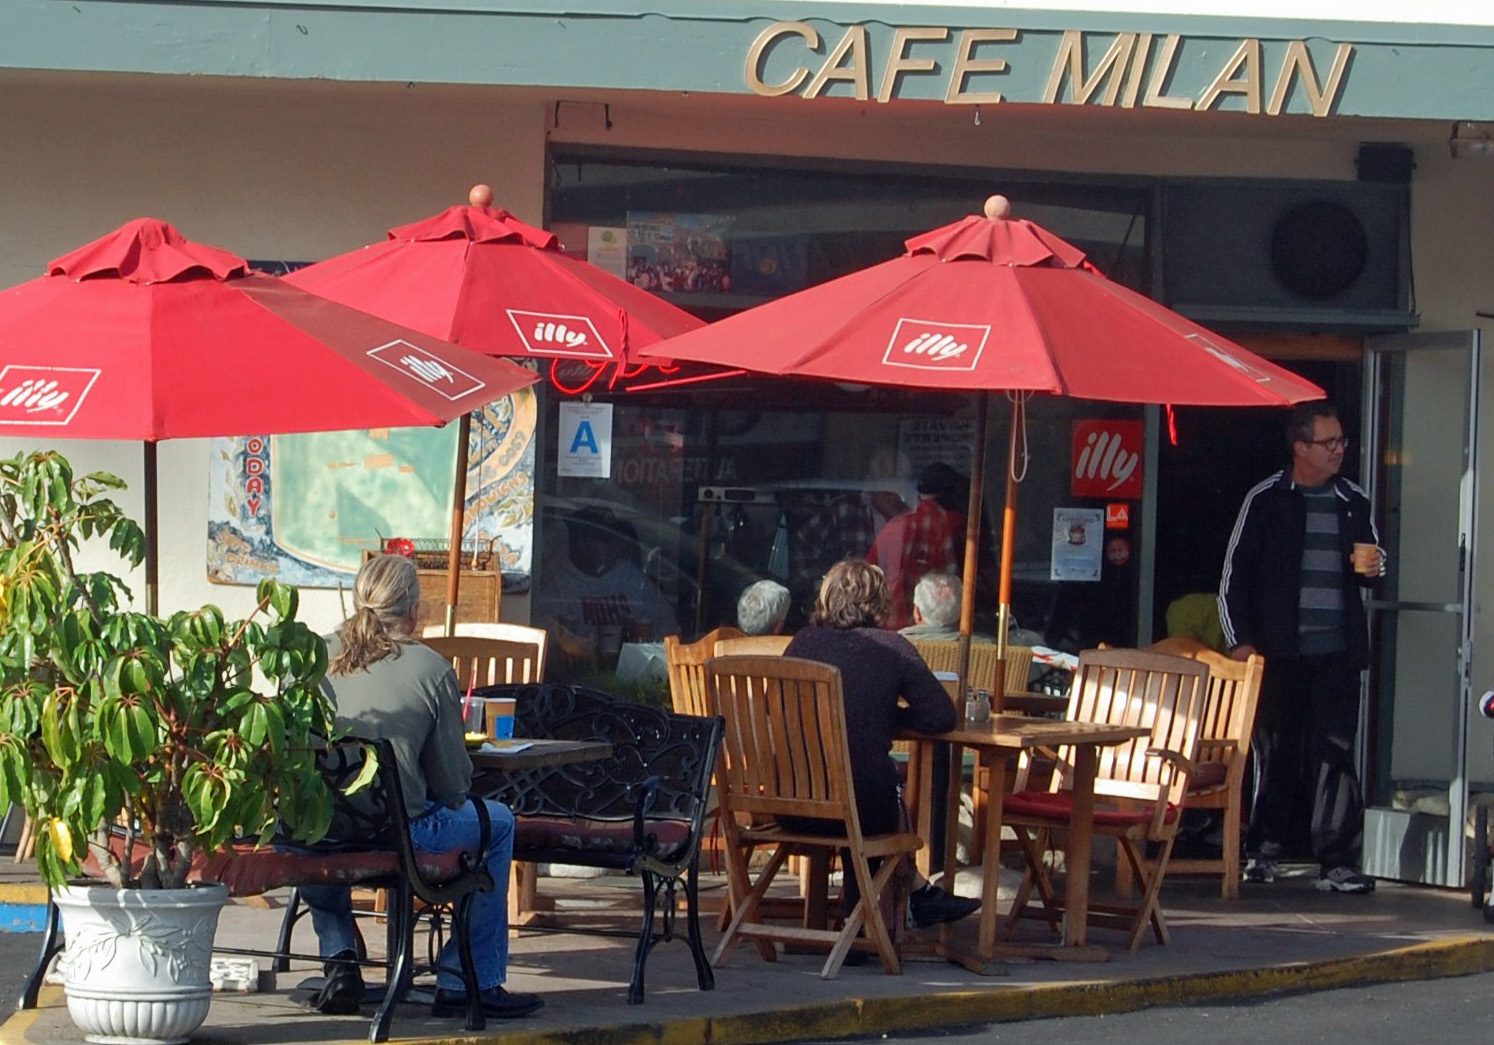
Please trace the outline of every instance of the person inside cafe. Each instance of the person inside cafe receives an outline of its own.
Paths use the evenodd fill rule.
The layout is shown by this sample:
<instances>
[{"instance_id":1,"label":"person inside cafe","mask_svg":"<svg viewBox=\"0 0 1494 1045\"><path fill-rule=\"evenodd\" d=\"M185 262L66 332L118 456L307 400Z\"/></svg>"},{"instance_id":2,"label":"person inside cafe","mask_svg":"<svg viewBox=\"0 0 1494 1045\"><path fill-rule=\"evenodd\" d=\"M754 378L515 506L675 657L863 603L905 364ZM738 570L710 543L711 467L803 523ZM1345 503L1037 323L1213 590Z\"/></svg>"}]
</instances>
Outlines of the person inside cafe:
<instances>
[{"instance_id":1,"label":"person inside cafe","mask_svg":"<svg viewBox=\"0 0 1494 1045\"><path fill-rule=\"evenodd\" d=\"M919 579L929 573L952 572L961 564L966 525L966 480L954 468L942 462L933 462L920 471L916 487L918 496L914 507L889 521L878 533L866 557L867 561L882 568L886 574L891 600L885 627L896 631L913 623L913 590Z\"/></svg>"},{"instance_id":2,"label":"person inside cafe","mask_svg":"<svg viewBox=\"0 0 1494 1045\"><path fill-rule=\"evenodd\" d=\"M867 835L912 830L902 799L898 767L890 756L894 731L904 728L926 733L944 733L958 725L959 717L952 700L907 639L884 628L890 598L883 570L860 559L846 559L833 565L824 578L809 624L795 634L784 654L836 666L841 675L853 786L860 825ZM909 897L909 915L919 928L962 919L980 908L980 900L954 895L922 879L916 879ZM854 876L845 875L842 900L845 911L851 911L860 897ZM814 820L786 825L806 832L817 829Z\"/></svg>"},{"instance_id":3,"label":"person inside cafe","mask_svg":"<svg viewBox=\"0 0 1494 1045\"><path fill-rule=\"evenodd\" d=\"M1292 463L1254 486L1245 496L1228 543L1218 599L1222 629L1231 656L1242 660L1259 651L1266 661L1252 743L1256 769L1252 809L1246 834L1246 881L1272 883L1295 819L1299 795L1311 794L1311 846L1320 867L1319 890L1361 894L1373 891L1376 881L1360 871L1364 814L1361 787L1353 762L1360 707L1360 674L1370 662L1367 616L1361 592L1378 582L1385 566L1368 499L1356 484L1339 475L1349 443L1333 405L1321 400L1295 406L1285 427Z\"/></svg>"},{"instance_id":4,"label":"person inside cafe","mask_svg":"<svg viewBox=\"0 0 1494 1045\"><path fill-rule=\"evenodd\" d=\"M740 596L737 605L738 627L747 636L777 635L781 633L790 605L790 594L787 588L775 581L762 579L747 587Z\"/></svg>"},{"instance_id":5,"label":"person inside cafe","mask_svg":"<svg viewBox=\"0 0 1494 1045\"><path fill-rule=\"evenodd\" d=\"M479 841L478 813L468 797L473 766L464 746L462 696L451 663L414 637L421 606L416 563L400 555L382 555L366 560L354 583L354 613L327 639L329 667L323 686L336 707L338 727L368 739L386 739L392 745L406 802L412 843L418 851L433 853L475 848ZM471 946L485 1014L495 1018L525 1017L543 1006L539 995L505 990L508 945L507 900L515 820L506 805L486 800L491 835L483 859L496 887L473 895L470 914ZM307 1004L328 1015L357 1013L365 988L355 960L359 943L347 886L302 887L326 966L324 984ZM449 938L440 952L433 1015L440 1017L466 1015L457 941Z\"/></svg>"},{"instance_id":6,"label":"person inside cafe","mask_svg":"<svg viewBox=\"0 0 1494 1045\"><path fill-rule=\"evenodd\" d=\"M951 573L933 572L920 577L913 594L913 623L899 630L900 634L912 640L957 641L960 636L959 625L963 588L959 577ZM971 643L989 643L993 641L989 636L972 634Z\"/></svg>"}]
</instances>

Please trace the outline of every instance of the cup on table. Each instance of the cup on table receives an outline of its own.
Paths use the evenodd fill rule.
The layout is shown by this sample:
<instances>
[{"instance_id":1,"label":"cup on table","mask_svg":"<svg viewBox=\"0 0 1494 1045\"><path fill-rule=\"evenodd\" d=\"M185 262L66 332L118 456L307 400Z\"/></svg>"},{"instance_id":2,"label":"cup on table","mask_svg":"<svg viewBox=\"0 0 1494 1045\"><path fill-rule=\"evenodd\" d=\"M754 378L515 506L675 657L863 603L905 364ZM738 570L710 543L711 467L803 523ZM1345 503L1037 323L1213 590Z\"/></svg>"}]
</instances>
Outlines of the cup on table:
<instances>
[{"instance_id":1,"label":"cup on table","mask_svg":"<svg viewBox=\"0 0 1494 1045\"><path fill-rule=\"evenodd\" d=\"M485 711L486 699L479 697L466 697L463 703L464 730L468 733L485 733Z\"/></svg>"},{"instance_id":2,"label":"cup on table","mask_svg":"<svg viewBox=\"0 0 1494 1045\"><path fill-rule=\"evenodd\" d=\"M1355 542L1352 547L1351 560L1354 571L1364 576L1378 576L1380 571L1380 554L1379 549L1375 544Z\"/></svg>"},{"instance_id":3,"label":"cup on table","mask_svg":"<svg viewBox=\"0 0 1494 1045\"><path fill-rule=\"evenodd\" d=\"M491 725L492 735L497 739L508 739L514 737L515 725L516 698L492 698L487 701L488 721Z\"/></svg>"}]
</instances>

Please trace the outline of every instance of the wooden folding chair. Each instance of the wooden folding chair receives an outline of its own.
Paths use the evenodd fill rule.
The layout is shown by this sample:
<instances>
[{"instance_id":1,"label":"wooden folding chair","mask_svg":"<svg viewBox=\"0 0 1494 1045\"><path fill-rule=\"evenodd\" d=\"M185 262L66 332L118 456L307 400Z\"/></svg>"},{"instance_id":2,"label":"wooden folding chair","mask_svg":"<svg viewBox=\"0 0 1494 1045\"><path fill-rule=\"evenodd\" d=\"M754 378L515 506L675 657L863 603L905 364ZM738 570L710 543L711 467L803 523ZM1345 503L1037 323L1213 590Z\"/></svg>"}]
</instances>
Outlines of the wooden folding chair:
<instances>
[{"instance_id":1,"label":"wooden folding chair","mask_svg":"<svg viewBox=\"0 0 1494 1045\"><path fill-rule=\"evenodd\" d=\"M546 655L549 636L544 628L508 622L458 621L455 629L457 637L473 637L529 644L537 647L538 653L535 661L534 676L530 681L541 682L545 680ZM440 625L432 625L424 628L422 634L425 639L445 637L445 627Z\"/></svg>"},{"instance_id":2,"label":"wooden folding chair","mask_svg":"<svg viewBox=\"0 0 1494 1045\"><path fill-rule=\"evenodd\" d=\"M717 777L727 855L733 916L712 960L719 967L740 936L754 939L764 960L777 960L773 941L828 944L829 954L821 971L822 978L833 978L852 946L875 950L889 975L901 972L900 958L882 913L881 898L892 883L906 880L897 873L907 856L921 848L922 840L911 832L863 836L855 804L839 670L823 664L787 657L716 657L706 665L708 685L727 726ZM861 895L839 931L816 927L769 924L763 916L763 899L789 855L848 850L846 874L855 876ZM809 833L781 825L778 817L803 817L825 822L828 834ZM759 846L773 847L755 881L751 876L749 856ZM867 941L855 942L864 925ZM874 874L869 859L882 860Z\"/></svg>"},{"instance_id":3,"label":"wooden folding chair","mask_svg":"<svg viewBox=\"0 0 1494 1045\"><path fill-rule=\"evenodd\" d=\"M683 643L678 636L665 636L663 642L672 706L674 713L704 716L715 714L709 707L705 684L705 664L713 656L716 642L722 639L744 637L738 628L723 626L712 630L693 643Z\"/></svg>"},{"instance_id":4,"label":"wooden folding chair","mask_svg":"<svg viewBox=\"0 0 1494 1045\"><path fill-rule=\"evenodd\" d=\"M1137 904L1089 904L1091 924L1128 929L1130 950L1136 950L1149 925L1160 943L1168 942L1168 930L1157 899L1176 834L1195 755L1209 678L1209 667L1191 659L1134 650L1107 649L1082 652L1070 696L1068 719L1147 728L1148 736L1101 750L1095 785L1094 834L1115 837L1119 852L1144 884ZM1066 828L1072 812L1072 753L1065 747L1051 753L1057 767L1047 792L1027 790L1030 758L1024 752L1012 793L1005 801L1003 822L1012 828L1028 865L1007 921L1008 936L1022 917L1043 917L1057 932L1062 900L1054 888L1044 858L1056 832ZM1155 861L1144 861L1142 851L1149 842L1160 847ZM1035 888L1041 906L1027 907Z\"/></svg>"},{"instance_id":5,"label":"wooden folding chair","mask_svg":"<svg viewBox=\"0 0 1494 1045\"><path fill-rule=\"evenodd\" d=\"M1242 815L1244 779L1250 740L1255 720L1265 662L1262 656L1254 653L1244 662L1200 646L1187 655L1209 667L1209 682L1199 734L1195 771L1191 778L1185 801L1189 809L1223 810L1222 850L1220 858L1172 858L1170 869L1173 874L1221 874L1221 896L1226 899L1238 899L1241 874ZM1118 889L1129 884L1118 879Z\"/></svg>"},{"instance_id":6,"label":"wooden folding chair","mask_svg":"<svg viewBox=\"0 0 1494 1045\"><path fill-rule=\"evenodd\" d=\"M734 656L749 655L772 656L783 655L791 640L792 636L772 635L744 636L720 639L714 645L714 656Z\"/></svg>"}]
</instances>

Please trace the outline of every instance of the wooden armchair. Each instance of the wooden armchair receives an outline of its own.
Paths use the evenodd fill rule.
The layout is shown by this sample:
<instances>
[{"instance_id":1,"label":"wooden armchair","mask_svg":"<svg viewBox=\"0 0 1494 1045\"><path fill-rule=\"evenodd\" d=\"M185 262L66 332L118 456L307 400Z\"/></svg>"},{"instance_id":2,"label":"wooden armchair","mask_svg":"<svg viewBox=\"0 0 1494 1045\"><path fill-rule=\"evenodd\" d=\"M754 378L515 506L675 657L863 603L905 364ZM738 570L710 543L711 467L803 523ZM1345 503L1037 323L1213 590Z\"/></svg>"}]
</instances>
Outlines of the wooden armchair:
<instances>
[{"instance_id":1,"label":"wooden armchair","mask_svg":"<svg viewBox=\"0 0 1494 1045\"><path fill-rule=\"evenodd\" d=\"M906 857L921 848L921 838L908 832L865 837L860 827L853 791L840 674L834 667L791 657L717 657L707 664L707 681L725 725L724 746L717 770L733 915L712 960L719 967L740 936L754 939L764 960L777 960L773 941L828 944L829 952L820 977L833 979L852 946L875 951L889 975L901 972L900 958L881 909L881 898L892 883L906 880L896 874ZM789 855L839 851L849 851L847 875L855 874L861 896L839 931L815 927L768 924L763 915L763 899ZM807 833L781 824L779 817L811 818L827 822L827 834ZM759 847L771 847L770 855L754 881L748 856ZM874 874L869 859L882 860ZM864 924L866 940L855 941Z\"/></svg>"},{"instance_id":2,"label":"wooden armchair","mask_svg":"<svg viewBox=\"0 0 1494 1045\"><path fill-rule=\"evenodd\" d=\"M1196 768L1185 799L1188 809L1223 810L1222 852L1219 858L1180 858L1170 861L1173 874L1221 874L1221 897L1236 900L1239 895L1244 775L1265 664L1263 656L1254 654L1242 662L1200 646L1187 655L1209 667L1209 682L1199 734Z\"/></svg>"},{"instance_id":3,"label":"wooden armchair","mask_svg":"<svg viewBox=\"0 0 1494 1045\"><path fill-rule=\"evenodd\" d=\"M720 639L714 645L714 656L734 656L749 655L772 656L783 655L792 638L791 636L775 635L763 635L759 636L744 636Z\"/></svg>"},{"instance_id":4,"label":"wooden armchair","mask_svg":"<svg viewBox=\"0 0 1494 1045\"><path fill-rule=\"evenodd\" d=\"M693 643L681 643L679 636L665 636L663 642L672 706L675 713L702 716L714 714L710 709L705 686L705 664L713 656L716 642L721 639L744 637L738 628L723 626L712 630Z\"/></svg>"},{"instance_id":5,"label":"wooden armchair","mask_svg":"<svg viewBox=\"0 0 1494 1045\"><path fill-rule=\"evenodd\" d=\"M1147 728L1148 736L1102 750L1095 782L1094 833L1114 837L1120 854L1144 885L1139 903L1090 904L1092 925L1126 928L1134 952L1150 926L1160 944L1168 941L1168 931L1157 898L1175 838L1198 743L1210 669L1196 660L1137 650L1104 649L1082 652L1070 696L1068 719ZM1054 833L1067 826L1072 808L1072 753L1061 747L1053 755L1057 767L1047 792L1026 789L1030 760L1024 752L1013 789L1004 806L1004 823L1013 829L1028 866L1007 922L1009 936L1022 917L1043 917L1057 932L1062 904L1043 859ZM1141 855L1149 842L1160 846L1156 860L1146 862ZM1041 906L1027 906L1035 888Z\"/></svg>"}]
</instances>

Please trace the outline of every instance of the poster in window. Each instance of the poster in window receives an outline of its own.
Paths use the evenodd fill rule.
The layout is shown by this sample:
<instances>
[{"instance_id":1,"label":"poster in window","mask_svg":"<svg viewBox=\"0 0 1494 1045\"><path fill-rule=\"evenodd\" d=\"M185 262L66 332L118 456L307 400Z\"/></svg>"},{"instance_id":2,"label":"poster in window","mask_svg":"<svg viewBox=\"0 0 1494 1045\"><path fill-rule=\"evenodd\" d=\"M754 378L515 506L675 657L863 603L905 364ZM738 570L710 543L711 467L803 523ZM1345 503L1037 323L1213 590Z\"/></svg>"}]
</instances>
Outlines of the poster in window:
<instances>
[{"instance_id":1,"label":"poster in window","mask_svg":"<svg viewBox=\"0 0 1494 1045\"><path fill-rule=\"evenodd\" d=\"M1058 507L1054 509L1054 518L1050 580L1055 581L1080 582L1096 582L1100 580L1104 532L1104 513L1102 509Z\"/></svg>"},{"instance_id":2,"label":"poster in window","mask_svg":"<svg viewBox=\"0 0 1494 1045\"><path fill-rule=\"evenodd\" d=\"M627 216L628 280L652 292L677 293L721 293L731 291L729 235L732 219L724 215L630 211Z\"/></svg>"}]
</instances>

